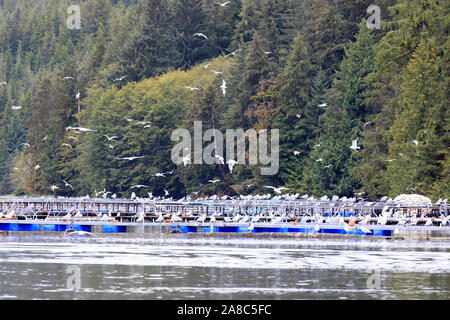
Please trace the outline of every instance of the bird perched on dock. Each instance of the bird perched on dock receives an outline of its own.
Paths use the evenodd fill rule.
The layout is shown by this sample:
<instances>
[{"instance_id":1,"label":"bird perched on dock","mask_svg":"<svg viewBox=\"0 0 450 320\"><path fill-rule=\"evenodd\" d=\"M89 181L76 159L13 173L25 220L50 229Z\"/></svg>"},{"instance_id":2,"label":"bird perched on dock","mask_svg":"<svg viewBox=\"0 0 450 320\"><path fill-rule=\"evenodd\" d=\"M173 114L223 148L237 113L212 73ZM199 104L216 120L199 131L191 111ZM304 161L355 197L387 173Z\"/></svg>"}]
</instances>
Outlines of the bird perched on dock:
<instances>
[{"instance_id":1,"label":"bird perched on dock","mask_svg":"<svg viewBox=\"0 0 450 320\"><path fill-rule=\"evenodd\" d=\"M433 224L433 222L431 218L428 218L427 221L426 221L424 226L432 226Z\"/></svg>"}]
</instances>

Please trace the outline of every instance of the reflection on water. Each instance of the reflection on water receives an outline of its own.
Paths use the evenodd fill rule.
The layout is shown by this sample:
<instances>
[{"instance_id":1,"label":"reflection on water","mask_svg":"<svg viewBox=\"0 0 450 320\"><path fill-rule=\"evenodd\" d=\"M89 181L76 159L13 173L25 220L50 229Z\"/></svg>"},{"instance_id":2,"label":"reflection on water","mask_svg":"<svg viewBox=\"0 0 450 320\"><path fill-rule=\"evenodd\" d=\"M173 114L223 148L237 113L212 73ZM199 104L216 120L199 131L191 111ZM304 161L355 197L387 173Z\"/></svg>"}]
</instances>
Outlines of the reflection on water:
<instances>
[{"instance_id":1,"label":"reflection on water","mask_svg":"<svg viewBox=\"0 0 450 320\"><path fill-rule=\"evenodd\" d=\"M449 261L450 243L442 241L423 241L359 240L301 239L295 240L267 239L187 239L161 237L157 239L122 237L68 238L53 236L10 235L0 237L0 299L448 299L450 290ZM68 287L68 266L77 266L80 273L80 288L75 290Z\"/></svg>"}]
</instances>

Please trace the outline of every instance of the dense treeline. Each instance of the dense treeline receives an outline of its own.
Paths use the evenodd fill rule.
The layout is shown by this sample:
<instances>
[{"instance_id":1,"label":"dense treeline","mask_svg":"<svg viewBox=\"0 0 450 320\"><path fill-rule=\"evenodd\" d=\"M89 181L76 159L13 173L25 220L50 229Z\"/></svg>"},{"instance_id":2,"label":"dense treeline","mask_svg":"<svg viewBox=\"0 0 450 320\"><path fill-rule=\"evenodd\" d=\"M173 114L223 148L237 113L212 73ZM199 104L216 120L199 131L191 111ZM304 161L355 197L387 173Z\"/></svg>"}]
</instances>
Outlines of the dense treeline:
<instances>
[{"instance_id":1,"label":"dense treeline","mask_svg":"<svg viewBox=\"0 0 450 320\"><path fill-rule=\"evenodd\" d=\"M284 186L292 193L351 196L359 192L371 200L386 195L393 197L401 193L421 193L435 199L449 196L449 68L448 57L449 1L407 0L381 0L376 3L381 9L381 29L369 30L367 9L374 1L316 0L233 0L221 6L216 0L78 0L81 11L81 29L67 29L66 22L71 0L0 0L0 193L33 194L84 195L103 190L125 197L134 192L140 196L169 194L176 198L197 194L243 194L267 192L263 185ZM176 165L171 161L171 152L176 142L171 141L171 132L180 127L193 132L194 121L201 121L204 129L280 129L280 169L275 176L261 176L260 165L236 165L231 174L226 164ZM81 132L69 127L88 128L95 131ZM119 159L131 156L144 157L131 161ZM355 139L360 149L349 149Z\"/></svg>"}]
</instances>

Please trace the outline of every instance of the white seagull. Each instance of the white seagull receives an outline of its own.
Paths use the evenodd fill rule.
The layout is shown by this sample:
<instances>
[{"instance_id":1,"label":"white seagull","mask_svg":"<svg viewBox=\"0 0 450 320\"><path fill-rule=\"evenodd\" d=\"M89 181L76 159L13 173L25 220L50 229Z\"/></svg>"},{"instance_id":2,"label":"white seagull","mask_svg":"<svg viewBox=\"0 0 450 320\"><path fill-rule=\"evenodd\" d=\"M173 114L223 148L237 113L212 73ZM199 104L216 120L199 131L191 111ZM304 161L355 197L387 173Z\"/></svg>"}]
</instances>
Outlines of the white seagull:
<instances>
[{"instance_id":1,"label":"white seagull","mask_svg":"<svg viewBox=\"0 0 450 320\"><path fill-rule=\"evenodd\" d=\"M282 193L282 190L288 190L288 188L282 187L278 188L271 186L264 186L265 188L269 188L274 190L275 193L280 194Z\"/></svg>"},{"instance_id":2,"label":"white seagull","mask_svg":"<svg viewBox=\"0 0 450 320\"><path fill-rule=\"evenodd\" d=\"M195 87L185 86L185 88L190 89L192 91L196 90L200 90L200 88Z\"/></svg>"},{"instance_id":3,"label":"white seagull","mask_svg":"<svg viewBox=\"0 0 450 320\"><path fill-rule=\"evenodd\" d=\"M123 80L129 76L126 75L121 77L120 77L113 80L113 82L123 81Z\"/></svg>"},{"instance_id":4,"label":"white seagull","mask_svg":"<svg viewBox=\"0 0 450 320\"><path fill-rule=\"evenodd\" d=\"M132 161L138 159L145 158L145 156L133 156L135 157L130 157L116 158L119 160L125 160Z\"/></svg>"},{"instance_id":5,"label":"white seagull","mask_svg":"<svg viewBox=\"0 0 450 320\"><path fill-rule=\"evenodd\" d=\"M215 2L215 4L221 5L219 6L224 7L228 4L232 2L231 1L227 1L223 3Z\"/></svg>"}]
</instances>

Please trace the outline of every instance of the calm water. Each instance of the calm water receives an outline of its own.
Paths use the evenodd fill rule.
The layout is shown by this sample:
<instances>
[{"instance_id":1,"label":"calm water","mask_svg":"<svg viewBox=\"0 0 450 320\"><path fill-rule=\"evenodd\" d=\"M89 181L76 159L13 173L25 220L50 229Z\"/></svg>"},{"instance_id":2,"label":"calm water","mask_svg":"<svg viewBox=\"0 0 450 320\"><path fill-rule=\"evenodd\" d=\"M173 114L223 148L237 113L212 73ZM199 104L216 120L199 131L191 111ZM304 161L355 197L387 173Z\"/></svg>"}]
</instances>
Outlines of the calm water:
<instances>
[{"instance_id":1,"label":"calm water","mask_svg":"<svg viewBox=\"0 0 450 320\"><path fill-rule=\"evenodd\" d=\"M67 238L58 236L10 235L0 237L0 299L224 299L450 299L450 243L440 241L343 240L304 239L292 240L270 239L188 239L172 238L150 239L125 237Z\"/></svg>"}]
</instances>

